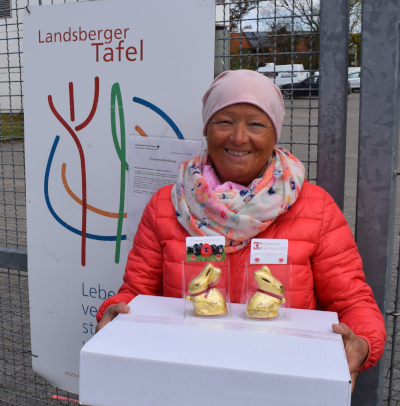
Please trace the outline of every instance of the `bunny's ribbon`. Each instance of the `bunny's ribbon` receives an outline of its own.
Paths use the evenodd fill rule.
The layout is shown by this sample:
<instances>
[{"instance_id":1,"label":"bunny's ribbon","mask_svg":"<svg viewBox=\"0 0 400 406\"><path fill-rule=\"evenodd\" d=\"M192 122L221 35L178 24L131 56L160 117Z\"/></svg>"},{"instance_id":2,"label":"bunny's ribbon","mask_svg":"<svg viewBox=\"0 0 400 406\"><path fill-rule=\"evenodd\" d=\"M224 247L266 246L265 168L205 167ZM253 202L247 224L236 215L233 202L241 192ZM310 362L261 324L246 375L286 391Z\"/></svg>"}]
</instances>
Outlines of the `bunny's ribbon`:
<instances>
[{"instance_id":1,"label":"bunny's ribbon","mask_svg":"<svg viewBox=\"0 0 400 406\"><path fill-rule=\"evenodd\" d=\"M204 293L206 293L205 298L207 298L210 291L212 289L215 287L215 283L213 282L211 283L210 283L206 289L200 292L194 294L190 294L191 297L195 297L200 295Z\"/></svg>"},{"instance_id":2,"label":"bunny's ribbon","mask_svg":"<svg viewBox=\"0 0 400 406\"><path fill-rule=\"evenodd\" d=\"M261 289L258 289L257 292L259 292L275 298L278 299L282 300L284 298L283 294L282 296L273 294L273 293L268 292Z\"/></svg>"}]
</instances>

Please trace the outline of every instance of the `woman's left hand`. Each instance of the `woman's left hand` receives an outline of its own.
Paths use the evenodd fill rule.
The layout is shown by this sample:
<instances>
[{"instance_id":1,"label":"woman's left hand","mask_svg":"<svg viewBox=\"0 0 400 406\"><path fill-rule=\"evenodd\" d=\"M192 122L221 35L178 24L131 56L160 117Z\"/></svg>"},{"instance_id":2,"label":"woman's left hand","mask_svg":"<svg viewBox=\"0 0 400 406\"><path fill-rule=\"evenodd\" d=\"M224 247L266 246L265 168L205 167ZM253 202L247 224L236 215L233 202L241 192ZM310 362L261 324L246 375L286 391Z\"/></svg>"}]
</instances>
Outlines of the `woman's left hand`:
<instances>
[{"instance_id":1,"label":"woman's left hand","mask_svg":"<svg viewBox=\"0 0 400 406\"><path fill-rule=\"evenodd\" d=\"M359 369L364 362L369 352L369 348L367 342L362 338L357 336L347 325L343 323L333 324L332 327L333 331L338 334L341 334L343 338L347 360L350 372L352 383L352 394L355 386L355 381L357 376L359 372Z\"/></svg>"}]
</instances>

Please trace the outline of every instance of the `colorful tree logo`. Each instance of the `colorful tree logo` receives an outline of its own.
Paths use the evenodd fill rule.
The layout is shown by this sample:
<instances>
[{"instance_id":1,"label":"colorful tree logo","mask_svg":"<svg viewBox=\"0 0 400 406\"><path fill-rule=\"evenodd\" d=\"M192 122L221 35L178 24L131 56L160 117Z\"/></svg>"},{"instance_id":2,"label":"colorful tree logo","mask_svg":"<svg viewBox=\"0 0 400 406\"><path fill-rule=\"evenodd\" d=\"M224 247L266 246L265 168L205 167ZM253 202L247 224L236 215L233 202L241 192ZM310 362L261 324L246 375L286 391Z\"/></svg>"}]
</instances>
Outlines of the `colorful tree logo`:
<instances>
[{"instance_id":1,"label":"colorful tree logo","mask_svg":"<svg viewBox=\"0 0 400 406\"><path fill-rule=\"evenodd\" d=\"M54 156L60 139L59 134L55 138L49 155L44 178L44 192L46 204L51 214L58 223L73 233L81 236L81 265L86 266L86 239L116 242L115 255L115 263L119 263L120 259L121 241L126 240L126 235L122 235L123 220L128 216L124 213L126 173L128 166L126 159L126 144L124 111L121 92L119 83L114 83L111 90L111 132L116 152L120 161L120 184L119 209L117 213L105 211L87 203L87 188L85 155L77 133L89 125L95 114L98 106L100 82L98 77L94 79L94 97L91 110L87 118L80 124L76 126L70 125L59 113L54 105L52 95L47 96L50 109L57 119L72 137L78 150L80 159L82 192L82 198L78 197L71 189L68 184L66 174L66 163L62 164L61 173L62 181L65 189L71 198L82 207L81 222L81 230L74 228L59 217L52 207L49 194L49 177ZM102 216L118 219L116 235L106 236L87 233L87 210ZM179 129L169 116L153 104L140 98L134 97L133 102L140 104L152 110L164 119L171 127L179 139L185 139ZM74 88L72 82L69 82L69 91L70 119L72 124L75 120ZM116 112L119 118L120 143L118 139ZM140 135L147 136L145 132L138 126L134 127Z\"/></svg>"}]
</instances>

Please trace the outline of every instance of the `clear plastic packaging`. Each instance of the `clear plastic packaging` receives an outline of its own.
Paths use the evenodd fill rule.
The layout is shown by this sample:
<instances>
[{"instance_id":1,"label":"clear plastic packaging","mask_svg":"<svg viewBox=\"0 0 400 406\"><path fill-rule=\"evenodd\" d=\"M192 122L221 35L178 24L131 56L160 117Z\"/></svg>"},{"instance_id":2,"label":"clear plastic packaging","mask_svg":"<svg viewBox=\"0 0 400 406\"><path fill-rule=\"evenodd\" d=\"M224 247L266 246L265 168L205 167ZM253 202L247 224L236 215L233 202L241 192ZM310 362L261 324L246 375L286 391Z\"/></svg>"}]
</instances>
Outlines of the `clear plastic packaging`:
<instances>
[{"instance_id":1,"label":"clear plastic packaging","mask_svg":"<svg viewBox=\"0 0 400 406\"><path fill-rule=\"evenodd\" d=\"M277 319L283 319L290 320L291 296L291 269L292 267L290 257L287 258L287 264L250 264L250 256L246 259L245 274L245 287L242 296L241 302L246 304L246 310L242 317L251 320L263 320L265 321Z\"/></svg>"},{"instance_id":2,"label":"clear plastic packaging","mask_svg":"<svg viewBox=\"0 0 400 406\"><path fill-rule=\"evenodd\" d=\"M184 311L185 317L197 317L212 318L217 317L230 316L229 276L229 261L225 260L209 261L188 261L186 252L182 261L182 269L183 291L185 307Z\"/></svg>"}]
</instances>

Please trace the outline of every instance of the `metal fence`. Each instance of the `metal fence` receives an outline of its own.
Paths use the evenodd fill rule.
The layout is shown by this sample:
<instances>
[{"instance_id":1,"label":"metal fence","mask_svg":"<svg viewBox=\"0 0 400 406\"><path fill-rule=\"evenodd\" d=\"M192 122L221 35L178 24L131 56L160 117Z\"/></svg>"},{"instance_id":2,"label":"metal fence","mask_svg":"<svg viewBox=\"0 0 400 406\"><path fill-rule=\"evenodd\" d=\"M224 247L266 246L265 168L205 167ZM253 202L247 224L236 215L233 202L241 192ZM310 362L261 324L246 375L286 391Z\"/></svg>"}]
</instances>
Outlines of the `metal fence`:
<instances>
[{"instance_id":1,"label":"metal fence","mask_svg":"<svg viewBox=\"0 0 400 406\"><path fill-rule=\"evenodd\" d=\"M215 76L225 70L247 69L258 70L278 84L283 83L293 84L299 81L300 73L296 71L296 65L302 64L307 75L301 79L318 74L319 62L319 32L316 28L319 24L320 19L318 2L311 2L307 10L301 14L296 6L296 1L276 1L217 1L216 26L216 39ZM311 83L305 88L301 98L296 100L292 97L297 95L297 90L288 88L285 94L286 114L281 136L280 143L292 152L305 164L307 178L315 184L317 173L318 102L315 87Z\"/></svg>"},{"instance_id":2,"label":"metal fence","mask_svg":"<svg viewBox=\"0 0 400 406\"><path fill-rule=\"evenodd\" d=\"M344 188L345 184L347 95L346 67L348 63L348 51L349 1L323 0L321 6L319 0L253 0L225 2L216 0L215 74L230 69L258 69L275 81L284 73L290 86L285 100L286 114L280 143L293 152L305 165L307 178L327 188L347 214L350 225L355 229L355 208L356 194L345 197ZM22 12L25 7L66 2L49 0L0 0L0 205L0 266L6 267L0 270L0 405L78 405L77 396L54 387L33 372L31 366L28 281L26 261L26 215L25 206L23 84L23 29ZM400 356L396 350L396 337L388 342L387 362L385 368L385 403L396 406L400 401ZM308 77L321 72L320 97L316 97L311 80L302 96L298 98L292 85L297 81L296 64L302 64ZM392 301L396 306L389 309L396 316L399 312L399 294L394 291ZM397 317L389 327L397 334ZM378 404L380 393L369 404ZM278 71L277 65L289 65L282 71ZM356 172L346 182L355 182ZM356 105L358 95L348 102ZM358 132L351 135L358 143ZM375 391L377 385L370 385L370 392ZM355 404L367 404L357 400ZM393 193L388 199L395 199Z\"/></svg>"}]
</instances>

